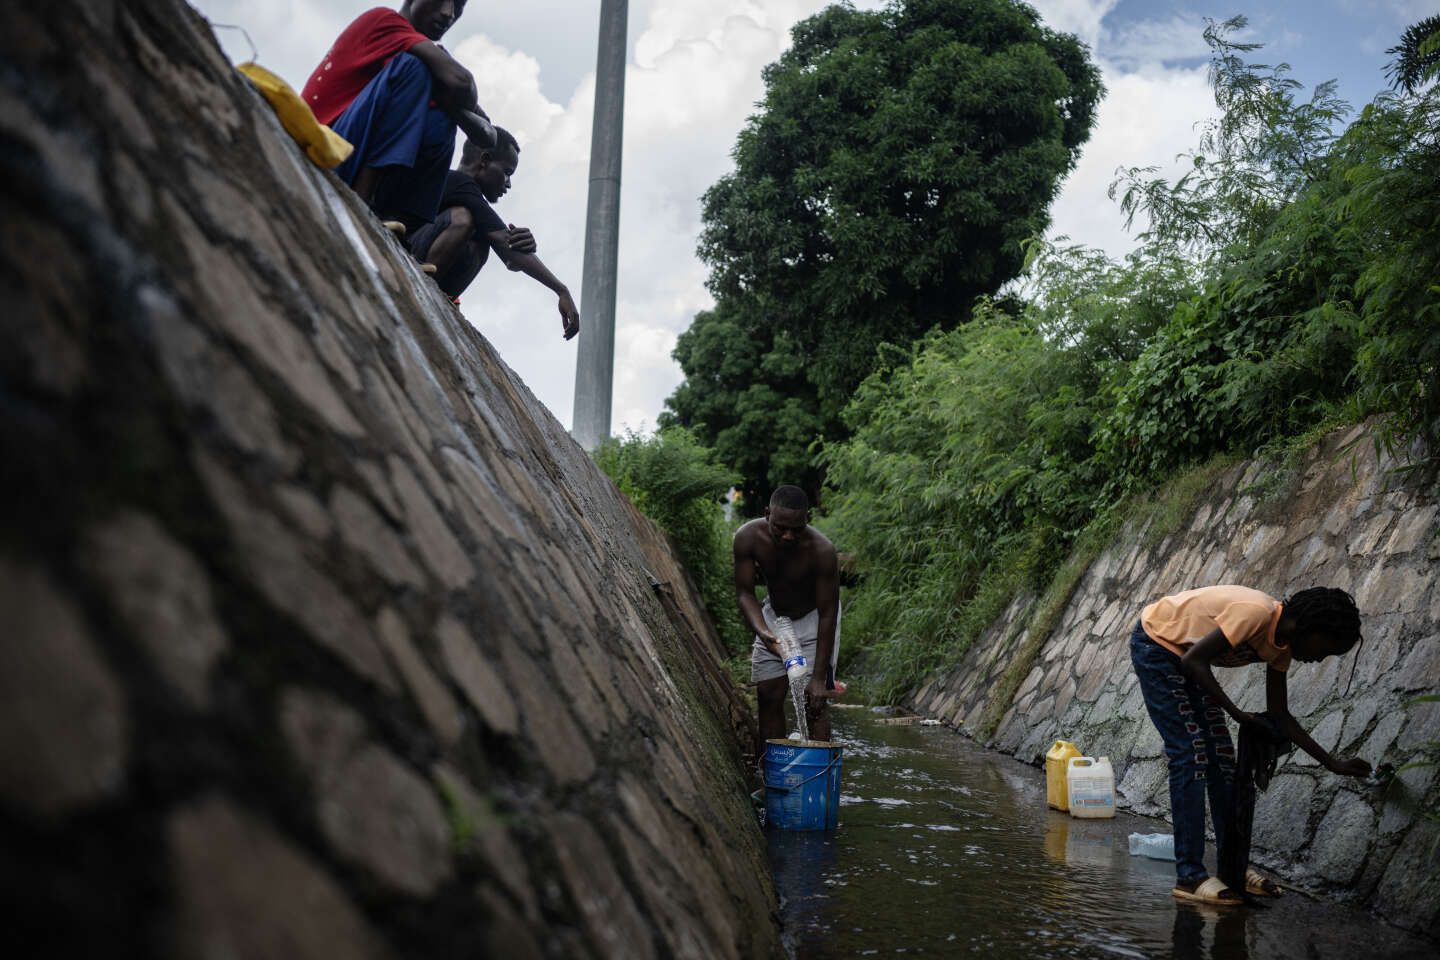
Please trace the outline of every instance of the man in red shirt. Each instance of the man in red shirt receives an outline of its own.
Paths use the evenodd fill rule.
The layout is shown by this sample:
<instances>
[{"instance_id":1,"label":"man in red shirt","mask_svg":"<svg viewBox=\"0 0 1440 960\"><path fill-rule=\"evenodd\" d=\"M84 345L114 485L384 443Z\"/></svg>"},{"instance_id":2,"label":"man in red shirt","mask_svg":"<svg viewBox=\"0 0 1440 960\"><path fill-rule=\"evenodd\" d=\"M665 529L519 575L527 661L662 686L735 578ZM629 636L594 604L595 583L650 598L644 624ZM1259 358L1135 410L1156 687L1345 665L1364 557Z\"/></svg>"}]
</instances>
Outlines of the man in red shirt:
<instances>
[{"instance_id":1,"label":"man in red shirt","mask_svg":"<svg viewBox=\"0 0 1440 960\"><path fill-rule=\"evenodd\" d=\"M410 230L435 218L453 150L457 121L471 137L494 143L493 129L478 104L473 76L437 43L463 12L467 0L405 0L398 11L378 7L361 14L342 32L307 82L301 95L317 117L356 147L352 154L336 171L382 219L398 221Z\"/></svg>"}]
</instances>

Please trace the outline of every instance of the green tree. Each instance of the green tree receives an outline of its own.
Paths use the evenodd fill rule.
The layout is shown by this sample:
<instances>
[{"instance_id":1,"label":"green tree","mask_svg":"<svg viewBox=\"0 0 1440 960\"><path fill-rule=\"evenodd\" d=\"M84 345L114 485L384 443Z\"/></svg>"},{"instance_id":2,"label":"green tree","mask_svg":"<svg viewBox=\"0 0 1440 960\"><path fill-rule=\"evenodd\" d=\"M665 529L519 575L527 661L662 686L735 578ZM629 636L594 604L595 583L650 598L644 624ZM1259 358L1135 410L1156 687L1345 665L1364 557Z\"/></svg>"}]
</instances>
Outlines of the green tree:
<instances>
[{"instance_id":1,"label":"green tree","mask_svg":"<svg viewBox=\"0 0 1440 960\"><path fill-rule=\"evenodd\" d=\"M751 331L734 317L735 310L724 301L713 310L699 314L690 329L680 336L674 355L688 375L669 400L671 411L685 411L684 421L694 424L718 460L740 473L745 504L763 507L775 485L797 481L816 493L816 474L810 464L809 442L822 431L816 399L807 386L802 353L792 337L767 326ZM683 418L661 415L662 426Z\"/></svg>"},{"instance_id":2,"label":"green tree","mask_svg":"<svg viewBox=\"0 0 1440 960\"><path fill-rule=\"evenodd\" d=\"M675 351L688 380L669 401L666 422L689 425L703 442L725 448L724 462L744 471L747 488L762 496L777 482L800 480L815 489L814 441L844 435L840 411L874 366L880 344L906 346L933 328L950 329L967 320L975 297L993 292L1021 271L1024 241L1045 231L1048 206L1090 132L1102 84L1083 43L1043 27L1033 9L1015 0L895 0L874 13L838 3L795 27L792 47L764 72L766 95L735 148L736 169L706 192L700 253L711 269L709 284L720 307L698 317ZM713 374L716 361L739 374ZM745 359L738 365L726 360L726 350Z\"/></svg>"},{"instance_id":3,"label":"green tree","mask_svg":"<svg viewBox=\"0 0 1440 960\"><path fill-rule=\"evenodd\" d=\"M1409 27L1401 37L1400 44L1385 51L1395 56L1387 70L1393 88L1414 95L1440 72L1440 13L1423 19Z\"/></svg>"},{"instance_id":4,"label":"green tree","mask_svg":"<svg viewBox=\"0 0 1440 960\"><path fill-rule=\"evenodd\" d=\"M1342 176L1349 189L1343 203L1346 234L1366 253L1354 293L1359 315L1356 411L1362 415L1383 414L1381 439L1393 449L1404 450L1419 439L1431 467L1440 468L1440 190L1440 85L1435 85L1408 99L1383 96L1367 106L1342 142Z\"/></svg>"}]
</instances>

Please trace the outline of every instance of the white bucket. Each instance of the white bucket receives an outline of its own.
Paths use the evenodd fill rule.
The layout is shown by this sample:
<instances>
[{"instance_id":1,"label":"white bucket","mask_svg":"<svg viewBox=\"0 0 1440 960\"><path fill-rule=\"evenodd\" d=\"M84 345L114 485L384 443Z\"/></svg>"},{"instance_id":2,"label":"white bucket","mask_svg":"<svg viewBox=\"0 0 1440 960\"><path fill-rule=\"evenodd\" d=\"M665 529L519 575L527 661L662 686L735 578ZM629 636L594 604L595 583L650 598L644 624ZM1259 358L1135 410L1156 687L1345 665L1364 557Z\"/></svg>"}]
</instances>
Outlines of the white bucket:
<instances>
[{"instance_id":1,"label":"white bucket","mask_svg":"<svg viewBox=\"0 0 1440 960\"><path fill-rule=\"evenodd\" d=\"M1115 798L1113 770L1108 757L1093 758L1081 756L1069 758L1067 769L1067 786L1070 815L1077 818L1109 818L1115 816Z\"/></svg>"}]
</instances>

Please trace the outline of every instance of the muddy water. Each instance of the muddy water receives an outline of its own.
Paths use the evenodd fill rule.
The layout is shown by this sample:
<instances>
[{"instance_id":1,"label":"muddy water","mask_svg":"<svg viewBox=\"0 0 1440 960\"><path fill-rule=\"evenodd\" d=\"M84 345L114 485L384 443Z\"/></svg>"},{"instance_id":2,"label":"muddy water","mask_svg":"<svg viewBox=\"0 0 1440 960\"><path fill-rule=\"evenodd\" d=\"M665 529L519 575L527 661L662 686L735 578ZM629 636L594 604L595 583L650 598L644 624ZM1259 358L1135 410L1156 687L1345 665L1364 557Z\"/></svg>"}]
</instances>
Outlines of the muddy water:
<instances>
[{"instance_id":1,"label":"muddy water","mask_svg":"<svg viewBox=\"0 0 1440 960\"><path fill-rule=\"evenodd\" d=\"M1225 960L1341 960L1436 957L1436 946L1350 908L1290 893L1266 909L1218 910L1177 905L1169 896L1174 864L1128 856L1129 832L1168 832L1166 823L1122 814L1113 820L1077 820L1045 808L1043 773L1002 755L984 750L943 727L879 725L868 712L833 711L836 738L845 748L840 830L832 834L768 831L769 853L779 891L787 947L798 960L869 956L981 956L1002 958L1117 957Z\"/></svg>"}]
</instances>

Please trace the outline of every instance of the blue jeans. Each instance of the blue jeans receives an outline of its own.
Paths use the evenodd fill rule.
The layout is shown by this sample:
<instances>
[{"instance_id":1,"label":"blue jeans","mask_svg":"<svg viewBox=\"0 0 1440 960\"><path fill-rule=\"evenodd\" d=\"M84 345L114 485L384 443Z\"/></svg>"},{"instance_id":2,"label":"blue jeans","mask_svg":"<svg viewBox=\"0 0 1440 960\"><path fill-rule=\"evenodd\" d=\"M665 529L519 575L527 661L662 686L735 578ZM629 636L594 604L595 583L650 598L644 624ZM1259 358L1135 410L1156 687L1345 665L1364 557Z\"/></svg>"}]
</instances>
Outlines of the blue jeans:
<instances>
[{"instance_id":1,"label":"blue jeans","mask_svg":"<svg viewBox=\"0 0 1440 960\"><path fill-rule=\"evenodd\" d=\"M1208 790L1217 847L1227 846L1232 828L1235 784L1235 753L1222 707L1182 672L1180 658L1148 637L1138 621L1130 639L1131 656L1148 713L1163 738L1169 769L1169 787L1179 882L1196 883L1207 876L1203 861L1205 842L1205 797Z\"/></svg>"}]
</instances>

